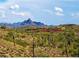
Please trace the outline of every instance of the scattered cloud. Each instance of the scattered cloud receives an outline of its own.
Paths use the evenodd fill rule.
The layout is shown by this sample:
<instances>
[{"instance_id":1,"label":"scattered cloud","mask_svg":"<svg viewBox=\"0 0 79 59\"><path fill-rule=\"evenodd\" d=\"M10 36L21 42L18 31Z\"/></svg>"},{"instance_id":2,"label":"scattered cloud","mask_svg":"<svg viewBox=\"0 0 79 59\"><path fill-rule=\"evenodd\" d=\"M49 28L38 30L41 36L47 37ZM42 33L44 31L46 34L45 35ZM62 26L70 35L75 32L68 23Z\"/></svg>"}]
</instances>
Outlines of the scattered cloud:
<instances>
[{"instance_id":1,"label":"scattered cloud","mask_svg":"<svg viewBox=\"0 0 79 59\"><path fill-rule=\"evenodd\" d=\"M17 4L14 4L9 8L13 10L15 9L19 9L21 7Z\"/></svg>"},{"instance_id":2,"label":"scattered cloud","mask_svg":"<svg viewBox=\"0 0 79 59\"><path fill-rule=\"evenodd\" d=\"M64 14L60 12L59 12L54 13L58 16L64 16Z\"/></svg>"},{"instance_id":3,"label":"scattered cloud","mask_svg":"<svg viewBox=\"0 0 79 59\"><path fill-rule=\"evenodd\" d=\"M48 9L44 9L43 11L51 15L53 15L53 11Z\"/></svg>"},{"instance_id":4,"label":"scattered cloud","mask_svg":"<svg viewBox=\"0 0 79 59\"><path fill-rule=\"evenodd\" d=\"M33 18L33 15L29 12L18 12L12 11L12 15L25 17L32 18Z\"/></svg>"},{"instance_id":5,"label":"scattered cloud","mask_svg":"<svg viewBox=\"0 0 79 59\"><path fill-rule=\"evenodd\" d=\"M5 18L6 17L5 12L5 11L0 10L0 18Z\"/></svg>"},{"instance_id":6,"label":"scattered cloud","mask_svg":"<svg viewBox=\"0 0 79 59\"><path fill-rule=\"evenodd\" d=\"M53 8L55 9L55 15L60 16L64 16L63 12L64 12L62 8L58 7Z\"/></svg>"},{"instance_id":7,"label":"scattered cloud","mask_svg":"<svg viewBox=\"0 0 79 59\"><path fill-rule=\"evenodd\" d=\"M75 18L79 18L79 12L75 13L72 13L71 16Z\"/></svg>"},{"instance_id":8,"label":"scattered cloud","mask_svg":"<svg viewBox=\"0 0 79 59\"><path fill-rule=\"evenodd\" d=\"M4 9L5 11L6 7L4 7L0 6L0 10L3 10Z\"/></svg>"},{"instance_id":9,"label":"scattered cloud","mask_svg":"<svg viewBox=\"0 0 79 59\"><path fill-rule=\"evenodd\" d=\"M59 7L55 7L55 10L61 12L63 12L63 9Z\"/></svg>"}]
</instances>

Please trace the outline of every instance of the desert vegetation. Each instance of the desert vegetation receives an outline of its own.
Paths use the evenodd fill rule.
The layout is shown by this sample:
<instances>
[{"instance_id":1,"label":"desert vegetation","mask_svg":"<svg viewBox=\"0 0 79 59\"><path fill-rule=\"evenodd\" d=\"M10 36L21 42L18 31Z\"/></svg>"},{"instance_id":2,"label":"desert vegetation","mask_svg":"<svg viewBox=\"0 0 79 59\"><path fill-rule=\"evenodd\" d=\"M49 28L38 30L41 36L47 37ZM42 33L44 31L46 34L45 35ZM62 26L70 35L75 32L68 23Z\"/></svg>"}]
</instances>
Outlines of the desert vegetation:
<instances>
[{"instance_id":1,"label":"desert vegetation","mask_svg":"<svg viewBox=\"0 0 79 59\"><path fill-rule=\"evenodd\" d=\"M61 25L59 26L54 26L42 28L36 27L29 27L13 28L7 28L4 26L2 27L1 25L0 30L0 57L79 57L79 26L77 25Z\"/></svg>"}]
</instances>

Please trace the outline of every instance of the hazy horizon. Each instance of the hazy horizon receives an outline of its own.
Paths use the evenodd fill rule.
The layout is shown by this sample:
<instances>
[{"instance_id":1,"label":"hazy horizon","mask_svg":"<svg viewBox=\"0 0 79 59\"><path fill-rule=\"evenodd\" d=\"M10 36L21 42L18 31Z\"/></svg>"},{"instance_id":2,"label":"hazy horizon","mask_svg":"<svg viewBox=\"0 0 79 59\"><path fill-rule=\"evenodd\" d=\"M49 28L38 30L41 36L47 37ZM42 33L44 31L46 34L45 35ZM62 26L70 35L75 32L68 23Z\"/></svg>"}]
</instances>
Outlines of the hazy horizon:
<instances>
[{"instance_id":1,"label":"hazy horizon","mask_svg":"<svg viewBox=\"0 0 79 59\"><path fill-rule=\"evenodd\" d=\"M77 0L0 0L0 23L14 23L21 22L28 19L29 18L31 18L31 20L44 23L44 24L51 25L67 24L79 24L79 8L78 4L79 6L79 1Z\"/></svg>"}]
</instances>

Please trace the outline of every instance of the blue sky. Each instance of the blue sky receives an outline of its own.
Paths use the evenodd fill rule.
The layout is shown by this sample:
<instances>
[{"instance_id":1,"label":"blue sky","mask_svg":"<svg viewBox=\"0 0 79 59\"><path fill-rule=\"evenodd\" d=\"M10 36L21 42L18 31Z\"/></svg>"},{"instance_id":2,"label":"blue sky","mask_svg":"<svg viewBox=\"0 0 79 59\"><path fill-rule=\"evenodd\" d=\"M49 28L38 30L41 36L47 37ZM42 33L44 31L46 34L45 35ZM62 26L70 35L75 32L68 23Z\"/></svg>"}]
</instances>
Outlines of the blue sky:
<instances>
[{"instance_id":1,"label":"blue sky","mask_svg":"<svg viewBox=\"0 0 79 59\"><path fill-rule=\"evenodd\" d=\"M28 19L29 18L30 18L34 21L42 22L49 25L53 25L66 24L79 24L79 0L0 0L0 22L4 22L5 24L5 22L9 23L20 22Z\"/></svg>"}]
</instances>

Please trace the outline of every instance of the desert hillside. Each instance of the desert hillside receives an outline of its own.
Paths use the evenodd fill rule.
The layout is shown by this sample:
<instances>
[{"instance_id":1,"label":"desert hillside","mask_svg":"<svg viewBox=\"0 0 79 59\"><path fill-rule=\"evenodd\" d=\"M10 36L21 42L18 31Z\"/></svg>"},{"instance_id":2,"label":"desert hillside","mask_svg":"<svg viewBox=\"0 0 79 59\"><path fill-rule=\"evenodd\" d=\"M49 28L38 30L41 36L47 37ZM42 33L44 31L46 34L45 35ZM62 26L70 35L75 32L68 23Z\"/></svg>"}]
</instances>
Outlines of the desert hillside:
<instances>
[{"instance_id":1,"label":"desert hillside","mask_svg":"<svg viewBox=\"0 0 79 59\"><path fill-rule=\"evenodd\" d=\"M14 28L10 28L3 26L0 27L0 57L67 57L65 56L70 57L78 57L79 55L79 26L77 25L61 25L59 26L51 26L43 28L32 27L28 27Z\"/></svg>"}]
</instances>

